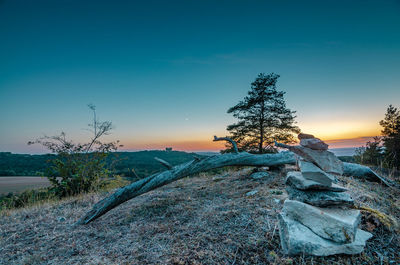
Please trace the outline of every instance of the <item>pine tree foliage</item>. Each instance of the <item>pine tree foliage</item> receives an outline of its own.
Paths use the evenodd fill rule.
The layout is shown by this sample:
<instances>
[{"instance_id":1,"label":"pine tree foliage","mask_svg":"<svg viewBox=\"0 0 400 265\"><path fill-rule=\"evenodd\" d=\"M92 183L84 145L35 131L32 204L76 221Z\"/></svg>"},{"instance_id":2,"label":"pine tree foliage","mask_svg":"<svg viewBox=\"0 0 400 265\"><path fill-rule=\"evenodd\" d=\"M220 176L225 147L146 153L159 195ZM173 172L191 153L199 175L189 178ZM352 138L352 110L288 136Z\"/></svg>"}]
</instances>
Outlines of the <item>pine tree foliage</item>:
<instances>
[{"instance_id":1,"label":"pine tree foliage","mask_svg":"<svg viewBox=\"0 0 400 265\"><path fill-rule=\"evenodd\" d=\"M230 108L227 112L231 114L239 120L235 123L227 127L231 138L237 142L239 150L257 153L275 152L273 145L274 139L280 142L287 143L293 143L295 140L293 133L299 133L300 129L295 124L295 112L287 108L284 98L285 92L277 90L276 85L279 75L273 73L267 74L260 73L251 85L251 88L246 97L236 105Z\"/></svg>"},{"instance_id":2,"label":"pine tree foliage","mask_svg":"<svg viewBox=\"0 0 400 265\"><path fill-rule=\"evenodd\" d=\"M373 141L368 141L365 146L357 148L355 152L354 158L357 163L375 166L381 166L383 161L383 155L384 153L383 148L381 143L382 141L381 137L377 136L373 138Z\"/></svg>"},{"instance_id":3,"label":"pine tree foliage","mask_svg":"<svg viewBox=\"0 0 400 265\"><path fill-rule=\"evenodd\" d=\"M380 121L380 125L384 128L381 132L383 136L383 144L385 148L385 162L388 167L392 167L400 169L400 110L399 110L391 105L389 105L384 119Z\"/></svg>"}]
</instances>

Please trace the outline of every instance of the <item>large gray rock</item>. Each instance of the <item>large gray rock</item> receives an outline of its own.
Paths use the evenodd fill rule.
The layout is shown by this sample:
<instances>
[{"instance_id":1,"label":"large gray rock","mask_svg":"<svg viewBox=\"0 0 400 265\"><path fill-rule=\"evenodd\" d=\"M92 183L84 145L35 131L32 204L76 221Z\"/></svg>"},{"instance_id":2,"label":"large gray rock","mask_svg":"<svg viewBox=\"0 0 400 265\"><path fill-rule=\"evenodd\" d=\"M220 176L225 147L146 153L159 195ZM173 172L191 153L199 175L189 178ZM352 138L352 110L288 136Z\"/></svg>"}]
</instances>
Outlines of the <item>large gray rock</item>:
<instances>
[{"instance_id":1,"label":"large gray rock","mask_svg":"<svg viewBox=\"0 0 400 265\"><path fill-rule=\"evenodd\" d=\"M295 200L319 207L333 206L337 205L350 206L354 205L354 201L349 194L344 192L322 191L303 191L287 186L286 190L289 196L288 196L290 200Z\"/></svg>"},{"instance_id":2,"label":"large gray rock","mask_svg":"<svg viewBox=\"0 0 400 265\"><path fill-rule=\"evenodd\" d=\"M316 234L326 239L341 243L349 243L354 241L356 232L361 219L361 215L359 210L332 208L321 208L309 205L298 201L290 200L286 200L284 203L283 211L292 219L296 220L310 229Z\"/></svg>"},{"instance_id":3,"label":"large gray rock","mask_svg":"<svg viewBox=\"0 0 400 265\"><path fill-rule=\"evenodd\" d=\"M332 152L321 150L315 150L301 146L294 146L289 149L293 152L302 157L306 160L313 163L326 172L341 175L343 174L343 164Z\"/></svg>"},{"instance_id":4,"label":"large gray rock","mask_svg":"<svg viewBox=\"0 0 400 265\"><path fill-rule=\"evenodd\" d=\"M321 140L317 138L312 138L310 139L301 139L300 141L300 145L304 147L310 148L314 150L327 150L328 148L328 144L325 143Z\"/></svg>"},{"instance_id":5,"label":"large gray rock","mask_svg":"<svg viewBox=\"0 0 400 265\"><path fill-rule=\"evenodd\" d=\"M286 182L286 183L294 188L302 190L326 190L340 192L346 191L347 189L343 187L333 183L329 186L310 180L304 178L301 172L295 171L291 171L287 173Z\"/></svg>"},{"instance_id":6,"label":"large gray rock","mask_svg":"<svg viewBox=\"0 0 400 265\"><path fill-rule=\"evenodd\" d=\"M318 167L312 163L300 159L299 164L300 170L302 174L305 179L312 180L320 183L326 186L331 186L332 182L336 179L331 175L323 171Z\"/></svg>"},{"instance_id":7,"label":"large gray rock","mask_svg":"<svg viewBox=\"0 0 400 265\"><path fill-rule=\"evenodd\" d=\"M372 237L372 234L362 230L358 229L355 236L355 240L353 242L344 244L325 239L319 236L302 224L288 217L284 212L279 215L279 230L282 248L285 254L292 255L298 255L303 254L307 255L324 256L339 254L358 254L363 251L366 241Z\"/></svg>"}]
</instances>

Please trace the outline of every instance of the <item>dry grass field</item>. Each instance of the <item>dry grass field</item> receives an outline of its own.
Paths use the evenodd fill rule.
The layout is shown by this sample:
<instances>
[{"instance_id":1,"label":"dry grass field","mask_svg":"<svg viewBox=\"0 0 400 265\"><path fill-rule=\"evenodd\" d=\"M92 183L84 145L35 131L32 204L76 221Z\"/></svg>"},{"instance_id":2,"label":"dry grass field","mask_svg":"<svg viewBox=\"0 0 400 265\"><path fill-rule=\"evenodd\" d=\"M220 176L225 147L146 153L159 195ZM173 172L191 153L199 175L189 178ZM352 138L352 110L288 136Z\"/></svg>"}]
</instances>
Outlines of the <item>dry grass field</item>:
<instances>
[{"instance_id":1,"label":"dry grass field","mask_svg":"<svg viewBox=\"0 0 400 265\"><path fill-rule=\"evenodd\" d=\"M0 177L0 195L4 194L19 192L30 189L34 189L48 186L51 184L50 183L47 178L43 177L20 176L11 176L9 177Z\"/></svg>"},{"instance_id":2,"label":"dry grass field","mask_svg":"<svg viewBox=\"0 0 400 265\"><path fill-rule=\"evenodd\" d=\"M349 188L351 194L360 205L379 210L374 215L363 210L362 228L371 232L374 236L367 244L366 250L362 254L350 256L342 255L327 257L287 257L281 253L277 216L286 197L284 178L285 172L271 172L269 179L254 180L249 178L249 168L235 171L228 171L217 175L205 174L180 180L127 202L88 225L75 227L73 224L100 199L107 194L92 194L17 210L5 211L0 217L0 264L400 264L400 239L395 226L387 227L400 218L400 194L379 184L344 178L340 179L341 184ZM259 192L250 196L245 194L255 190ZM389 215L389 219L385 219L381 213Z\"/></svg>"}]
</instances>

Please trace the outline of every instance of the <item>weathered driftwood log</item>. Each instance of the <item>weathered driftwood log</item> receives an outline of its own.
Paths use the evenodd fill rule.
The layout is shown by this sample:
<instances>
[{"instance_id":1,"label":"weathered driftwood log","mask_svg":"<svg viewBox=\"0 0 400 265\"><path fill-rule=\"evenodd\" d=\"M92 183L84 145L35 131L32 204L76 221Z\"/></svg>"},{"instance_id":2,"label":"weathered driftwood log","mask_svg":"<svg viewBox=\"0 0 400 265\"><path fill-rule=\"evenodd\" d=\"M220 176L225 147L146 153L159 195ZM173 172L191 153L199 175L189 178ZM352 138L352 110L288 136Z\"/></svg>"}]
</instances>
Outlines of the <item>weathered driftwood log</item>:
<instances>
[{"instance_id":1,"label":"weathered driftwood log","mask_svg":"<svg viewBox=\"0 0 400 265\"><path fill-rule=\"evenodd\" d=\"M283 152L276 154L268 154L256 155L244 152L236 154L230 153L208 157L200 160L195 160L176 166L169 170L159 173L153 175L135 182L118 190L113 194L94 205L93 209L86 214L83 218L78 221L78 224L87 224L124 202L129 200L135 197L185 177L209 170L227 166L273 166L285 164L294 164L296 160L292 152Z\"/></svg>"},{"instance_id":2,"label":"weathered driftwood log","mask_svg":"<svg viewBox=\"0 0 400 265\"><path fill-rule=\"evenodd\" d=\"M238 153L228 153L221 155L217 155L200 159L197 157L192 161L172 167L169 163L161 159L155 159L168 168L168 170L154 174L117 190L114 194L96 203L90 211L82 218L76 224L87 224L94 220L121 204L133 198L150 191L185 177L209 170L229 166L277 166L287 164L295 164L297 160L293 152L282 152L275 154L266 154L256 155L244 152ZM361 177L367 176L371 180L382 180L377 174L367 167L350 163L344 163L344 174ZM214 141L225 140L230 141L234 146L234 150L237 151L236 145L231 139L225 138L225 139L215 137ZM369 176L375 176L378 178L372 178Z\"/></svg>"},{"instance_id":3,"label":"weathered driftwood log","mask_svg":"<svg viewBox=\"0 0 400 265\"><path fill-rule=\"evenodd\" d=\"M390 180L383 177L378 174L370 168L359 164L344 162L343 165L343 175L348 176L365 179L370 181L381 182L390 187L393 187L399 189L399 185Z\"/></svg>"},{"instance_id":4,"label":"weathered driftwood log","mask_svg":"<svg viewBox=\"0 0 400 265\"><path fill-rule=\"evenodd\" d=\"M232 144L234 152L237 153L239 153L236 142L231 139L232 138L224 137L220 137L214 136L214 140L212 141L228 141Z\"/></svg>"}]
</instances>

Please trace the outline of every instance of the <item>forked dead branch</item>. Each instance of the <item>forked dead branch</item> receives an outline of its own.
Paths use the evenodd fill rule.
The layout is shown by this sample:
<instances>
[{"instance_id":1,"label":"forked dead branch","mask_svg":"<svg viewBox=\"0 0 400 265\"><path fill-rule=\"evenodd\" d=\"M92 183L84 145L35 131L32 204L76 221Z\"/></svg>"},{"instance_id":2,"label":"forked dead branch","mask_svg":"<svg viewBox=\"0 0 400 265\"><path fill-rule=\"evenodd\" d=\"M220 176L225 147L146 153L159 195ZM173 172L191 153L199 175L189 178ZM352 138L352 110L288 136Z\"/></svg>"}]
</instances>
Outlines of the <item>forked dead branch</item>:
<instances>
[{"instance_id":1,"label":"forked dead branch","mask_svg":"<svg viewBox=\"0 0 400 265\"><path fill-rule=\"evenodd\" d=\"M232 139L226 137L220 138L215 136L213 141L220 141L222 140L229 141L233 146L235 153L229 153L202 158L195 158L192 161L172 167L168 162L157 158L155 159L165 166L168 170L147 177L119 189L113 194L96 203L88 213L77 222L77 224L88 224L119 205L133 198L188 176L194 175L205 171L228 166L275 166L296 163L296 158L294 152L282 152L271 154L252 154L245 152L238 152L236 144ZM349 163L343 163L344 175L349 175L357 177L361 177L376 181L384 181L377 174L367 167L361 165Z\"/></svg>"}]
</instances>

